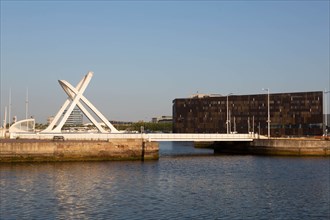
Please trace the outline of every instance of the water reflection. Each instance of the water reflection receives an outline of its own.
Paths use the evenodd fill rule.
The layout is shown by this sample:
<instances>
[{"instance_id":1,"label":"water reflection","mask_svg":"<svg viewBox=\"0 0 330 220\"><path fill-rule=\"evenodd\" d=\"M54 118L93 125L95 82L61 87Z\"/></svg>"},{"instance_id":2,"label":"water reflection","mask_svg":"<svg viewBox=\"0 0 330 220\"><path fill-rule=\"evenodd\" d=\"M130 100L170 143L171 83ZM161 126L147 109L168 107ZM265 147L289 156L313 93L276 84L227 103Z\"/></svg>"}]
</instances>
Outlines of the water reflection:
<instances>
[{"instance_id":1,"label":"water reflection","mask_svg":"<svg viewBox=\"0 0 330 220\"><path fill-rule=\"evenodd\" d=\"M192 142L161 142L160 145L159 153L161 157L165 157L168 156L172 157L179 156L192 156L209 155L213 155L213 149L194 148L194 143Z\"/></svg>"},{"instance_id":2,"label":"water reflection","mask_svg":"<svg viewBox=\"0 0 330 220\"><path fill-rule=\"evenodd\" d=\"M0 164L0 219L329 219L330 168L328 158L297 158L238 156L213 156L208 152L203 152L192 150L183 156L177 156L189 150L189 143L181 144L166 143L160 147L160 153L164 153L165 157L161 157L159 161L107 162L40 163L32 164ZM197 157L195 155L206 154Z\"/></svg>"}]
</instances>

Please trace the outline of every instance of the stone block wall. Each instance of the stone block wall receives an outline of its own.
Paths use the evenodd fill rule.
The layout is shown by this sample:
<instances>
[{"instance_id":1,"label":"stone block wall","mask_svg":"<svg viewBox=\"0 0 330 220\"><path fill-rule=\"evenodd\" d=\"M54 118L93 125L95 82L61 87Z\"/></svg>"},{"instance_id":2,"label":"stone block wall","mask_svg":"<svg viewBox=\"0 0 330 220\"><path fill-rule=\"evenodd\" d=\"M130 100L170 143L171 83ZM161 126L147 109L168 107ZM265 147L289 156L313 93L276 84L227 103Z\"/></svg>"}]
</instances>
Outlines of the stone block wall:
<instances>
[{"instance_id":1,"label":"stone block wall","mask_svg":"<svg viewBox=\"0 0 330 220\"><path fill-rule=\"evenodd\" d=\"M69 141L35 140L29 140L25 139L17 140L12 140L4 139L0 141L0 162L20 162L43 161L82 161L105 160L157 160L159 151L158 143L154 142L143 141L142 139L113 139L106 141Z\"/></svg>"}]
</instances>

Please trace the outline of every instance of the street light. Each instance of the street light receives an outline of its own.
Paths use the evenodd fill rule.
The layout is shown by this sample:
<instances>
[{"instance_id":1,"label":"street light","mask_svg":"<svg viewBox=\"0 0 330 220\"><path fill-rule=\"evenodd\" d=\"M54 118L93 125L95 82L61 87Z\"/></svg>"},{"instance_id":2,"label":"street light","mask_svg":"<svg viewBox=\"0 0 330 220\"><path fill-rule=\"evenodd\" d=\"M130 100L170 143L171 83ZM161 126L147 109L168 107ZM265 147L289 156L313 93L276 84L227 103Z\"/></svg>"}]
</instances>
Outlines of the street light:
<instances>
[{"instance_id":1,"label":"street light","mask_svg":"<svg viewBox=\"0 0 330 220\"><path fill-rule=\"evenodd\" d=\"M327 136L328 130L328 117L327 119L328 112L327 114L328 110L327 96L326 94L330 93L330 91L326 91L326 88L324 91L324 107L325 105L324 111L324 115L325 115L324 119L325 121L324 125L325 125L324 131L324 135Z\"/></svg>"},{"instance_id":2,"label":"street light","mask_svg":"<svg viewBox=\"0 0 330 220\"><path fill-rule=\"evenodd\" d=\"M268 95L268 117L267 121L268 125L268 138L270 138L270 121L271 123L270 118L270 103L269 92L269 88L265 89L264 88L261 90L266 91L267 91Z\"/></svg>"},{"instance_id":3,"label":"street light","mask_svg":"<svg viewBox=\"0 0 330 220\"><path fill-rule=\"evenodd\" d=\"M229 134L229 125L230 121L229 116L229 110L228 101L228 97L234 93L230 93L228 94L227 95L227 118L226 122L227 128L227 134Z\"/></svg>"}]
</instances>

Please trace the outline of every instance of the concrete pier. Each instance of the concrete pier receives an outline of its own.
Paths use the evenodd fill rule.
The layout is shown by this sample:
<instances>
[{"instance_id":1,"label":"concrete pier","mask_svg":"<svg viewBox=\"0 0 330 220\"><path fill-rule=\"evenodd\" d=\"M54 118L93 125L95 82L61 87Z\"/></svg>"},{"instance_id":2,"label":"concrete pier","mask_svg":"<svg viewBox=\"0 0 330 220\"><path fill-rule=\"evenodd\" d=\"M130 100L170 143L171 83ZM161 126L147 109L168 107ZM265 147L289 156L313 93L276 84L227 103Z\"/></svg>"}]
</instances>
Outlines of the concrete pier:
<instances>
[{"instance_id":1,"label":"concrete pier","mask_svg":"<svg viewBox=\"0 0 330 220\"><path fill-rule=\"evenodd\" d=\"M159 157L159 146L157 142L152 142L144 141L141 139L113 139L106 141L88 141L60 140L62 139L54 140L9 139L2 139L0 142L0 162L32 162L55 161L86 161L109 160L157 160Z\"/></svg>"},{"instance_id":2,"label":"concrete pier","mask_svg":"<svg viewBox=\"0 0 330 220\"><path fill-rule=\"evenodd\" d=\"M208 146L198 144L195 146L202 146L208 148L212 148L216 154L222 154L220 153L231 154L271 155L296 156L330 156L330 141L328 140L307 139L301 138L303 139L254 139L253 142L217 142L209 143Z\"/></svg>"}]
</instances>

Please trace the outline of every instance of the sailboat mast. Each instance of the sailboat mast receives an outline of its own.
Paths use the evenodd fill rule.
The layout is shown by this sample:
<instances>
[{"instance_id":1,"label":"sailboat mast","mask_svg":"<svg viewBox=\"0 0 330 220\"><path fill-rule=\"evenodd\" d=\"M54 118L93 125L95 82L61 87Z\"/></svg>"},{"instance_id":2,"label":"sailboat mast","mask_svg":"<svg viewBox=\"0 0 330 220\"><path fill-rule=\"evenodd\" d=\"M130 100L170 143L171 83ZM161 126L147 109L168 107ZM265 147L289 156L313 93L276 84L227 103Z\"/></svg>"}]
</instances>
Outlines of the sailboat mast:
<instances>
[{"instance_id":1,"label":"sailboat mast","mask_svg":"<svg viewBox=\"0 0 330 220\"><path fill-rule=\"evenodd\" d=\"M28 119L28 103L29 105L28 100L28 89L27 87L26 95L26 99L25 104L26 112L25 116L27 116L24 118Z\"/></svg>"},{"instance_id":2,"label":"sailboat mast","mask_svg":"<svg viewBox=\"0 0 330 220\"><path fill-rule=\"evenodd\" d=\"M6 121L7 117L7 106L5 106L4 119L3 124L3 128L6 129L7 119Z\"/></svg>"},{"instance_id":3,"label":"sailboat mast","mask_svg":"<svg viewBox=\"0 0 330 220\"><path fill-rule=\"evenodd\" d=\"M10 127L11 121L11 89L10 87L9 94L9 101L8 116L8 121Z\"/></svg>"}]
</instances>

